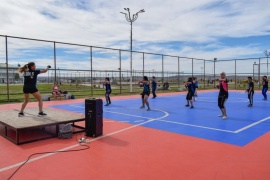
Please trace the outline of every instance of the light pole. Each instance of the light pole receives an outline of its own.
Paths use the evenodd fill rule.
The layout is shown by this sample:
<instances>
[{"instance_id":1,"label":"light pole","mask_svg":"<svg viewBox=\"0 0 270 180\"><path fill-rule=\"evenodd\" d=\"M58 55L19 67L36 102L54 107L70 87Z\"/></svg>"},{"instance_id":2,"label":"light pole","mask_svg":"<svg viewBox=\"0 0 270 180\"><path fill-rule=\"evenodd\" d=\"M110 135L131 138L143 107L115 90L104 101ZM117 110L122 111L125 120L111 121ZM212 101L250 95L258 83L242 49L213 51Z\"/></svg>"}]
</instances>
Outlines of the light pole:
<instances>
[{"instance_id":1,"label":"light pole","mask_svg":"<svg viewBox=\"0 0 270 180\"><path fill-rule=\"evenodd\" d=\"M270 51L269 53L266 49L264 52L267 58L267 77L268 75L268 58L270 55Z\"/></svg>"},{"instance_id":2,"label":"light pole","mask_svg":"<svg viewBox=\"0 0 270 180\"><path fill-rule=\"evenodd\" d=\"M139 11L135 14L132 15L132 18L130 14L130 9L128 8L124 8L124 10L125 10L129 13L119 12L126 15L125 16L125 17L128 22L130 22L131 26L130 44L130 92L132 92L132 23L138 18L138 14L141 13L145 12L145 10L143 9Z\"/></svg>"}]
</instances>

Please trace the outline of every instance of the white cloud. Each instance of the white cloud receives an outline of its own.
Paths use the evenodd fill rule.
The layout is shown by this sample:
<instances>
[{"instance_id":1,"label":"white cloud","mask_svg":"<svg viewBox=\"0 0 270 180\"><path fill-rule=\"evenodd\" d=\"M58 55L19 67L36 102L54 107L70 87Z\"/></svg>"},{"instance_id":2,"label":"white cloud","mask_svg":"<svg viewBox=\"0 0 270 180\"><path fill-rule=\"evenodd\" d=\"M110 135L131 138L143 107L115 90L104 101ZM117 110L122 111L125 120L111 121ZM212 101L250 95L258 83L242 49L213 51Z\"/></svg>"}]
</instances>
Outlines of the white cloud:
<instances>
[{"instance_id":1,"label":"white cloud","mask_svg":"<svg viewBox=\"0 0 270 180\"><path fill-rule=\"evenodd\" d=\"M0 8L0 23L1 25L0 34L5 35L25 37L89 45L129 49L130 25L125 19L123 14L120 14L124 7L129 7L132 14L144 8L146 12L139 15L138 19L133 24L133 31L134 49L141 51L170 54L180 56L208 59L215 57L227 59L248 56L258 56L265 49L270 47L259 45L251 44L231 46L227 45L220 46L218 42L220 38L233 37L246 37L253 36L270 35L270 1L266 0L202 0L198 1L182 0L170 0L166 1L156 0L150 0L146 1L138 0L134 1L126 0L121 1L115 0L108 1L102 0L98 1L90 0L81 1L63 0L49 0L45 1L27 0L2 0ZM196 47L189 45L178 46L180 48L171 48L169 45L161 46L161 42L171 43L170 41L188 43L197 43ZM23 45L30 48L30 44L26 43ZM200 48L199 43L203 43ZM211 45L213 49L209 50ZM208 50L204 48L208 46Z\"/></svg>"}]
</instances>

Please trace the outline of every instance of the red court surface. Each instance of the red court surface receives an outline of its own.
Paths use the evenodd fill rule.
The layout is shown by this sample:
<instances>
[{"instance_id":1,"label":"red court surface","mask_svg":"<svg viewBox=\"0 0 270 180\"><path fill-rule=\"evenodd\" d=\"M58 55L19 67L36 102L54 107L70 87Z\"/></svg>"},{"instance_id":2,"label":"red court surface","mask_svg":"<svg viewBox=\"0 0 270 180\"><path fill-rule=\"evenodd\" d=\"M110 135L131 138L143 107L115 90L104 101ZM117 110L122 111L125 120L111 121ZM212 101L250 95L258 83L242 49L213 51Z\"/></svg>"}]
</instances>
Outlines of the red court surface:
<instances>
[{"instance_id":1,"label":"red court surface","mask_svg":"<svg viewBox=\"0 0 270 180\"><path fill-rule=\"evenodd\" d=\"M103 135L96 138L88 138L92 140L87 145L91 148L83 151L48 154L35 156L16 173L11 179L47 179L68 179L125 180L149 179L158 180L170 179L199 180L212 180L216 179L221 180L236 180L240 179L251 180L266 180L270 179L270 132L267 133L243 147L182 135L111 120L104 118L104 123ZM8 179L23 161L24 162L32 153L49 152L60 150L72 150L86 147L80 146L77 141L84 133L74 134L72 139L62 139L54 138L21 145L16 145L1 136L0 137L0 180ZM52 105L59 104L67 104L80 102L84 102L84 98L83 99L69 100L44 102L44 111ZM4 105L0 105L0 110L16 109L20 109L21 104L8 104ZM112 100L131 98L139 98L139 96L123 96L119 97L112 97ZM33 102L28 104L27 108L33 107L37 107L37 102ZM84 126L84 121L80 123ZM173 94L181 94L181 92Z\"/></svg>"}]
</instances>

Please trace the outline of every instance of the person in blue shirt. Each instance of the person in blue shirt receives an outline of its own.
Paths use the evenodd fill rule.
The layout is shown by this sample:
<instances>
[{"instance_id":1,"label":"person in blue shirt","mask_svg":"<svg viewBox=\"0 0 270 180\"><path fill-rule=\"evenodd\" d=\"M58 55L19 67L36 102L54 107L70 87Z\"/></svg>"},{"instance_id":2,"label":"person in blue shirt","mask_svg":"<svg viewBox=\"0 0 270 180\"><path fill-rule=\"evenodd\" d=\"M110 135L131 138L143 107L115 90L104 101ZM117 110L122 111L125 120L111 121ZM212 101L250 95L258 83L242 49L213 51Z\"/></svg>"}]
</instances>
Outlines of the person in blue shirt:
<instances>
[{"instance_id":1,"label":"person in blue shirt","mask_svg":"<svg viewBox=\"0 0 270 180\"><path fill-rule=\"evenodd\" d=\"M150 94L150 83L149 85L148 77L147 76L143 76L143 78L140 82L142 85L143 83L143 92L141 94L142 100L142 104L141 109L144 108L145 108L145 103L147 106L147 111L150 111L150 104L149 106L148 98Z\"/></svg>"},{"instance_id":2,"label":"person in blue shirt","mask_svg":"<svg viewBox=\"0 0 270 180\"><path fill-rule=\"evenodd\" d=\"M151 80L152 82L151 81L152 87L152 89L153 99L157 97L156 93L155 93L157 85L156 79L154 75Z\"/></svg>"},{"instance_id":3,"label":"person in blue shirt","mask_svg":"<svg viewBox=\"0 0 270 180\"><path fill-rule=\"evenodd\" d=\"M110 96L111 92L111 90L110 79L107 77L106 76L104 83L103 83L105 87L105 94L106 102L105 106L107 106L111 104Z\"/></svg>"},{"instance_id":4,"label":"person in blue shirt","mask_svg":"<svg viewBox=\"0 0 270 180\"><path fill-rule=\"evenodd\" d=\"M24 81L23 89L24 97L24 101L21 107L21 109L17 116L21 117L24 116L24 110L30 99L29 94L32 94L38 101L39 111L38 116L44 116L48 115L44 113L43 110L43 103L42 98L36 86L37 84L37 76L41 73L46 73L50 67L51 66L47 66L47 68L43 70L36 70L36 66L34 62L29 62L29 63L24 65L24 66L19 68L18 71L21 73L23 73Z\"/></svg>"},{"instance_id":5,"label":"person in blue shirt","mask_svg":"<svg viewBox=\"0 0 270 180\"><path fill-rule=\"evenodd\" d=\"M266 94L268 90L268 81L267 76L263 76L262 78L262 82L263 88L262 89L262 93L264 97L263 101L264 100L267 100L267 94Z\"/></svg>"},{"instance_id":6,"label":"person in blue shirt","mask_svg":"<svg viewBox=\"0 0 270 180\"><path fill-rule=\"evenodd\" d=\"M193 103L192 97L194 96L195 90L195 85L193 81L193 78L191 77L189 77L187 83L186 81L185 86L188 90L188 92L186 96L187 104L184 106L189 107L191 108L189 109L193 109L194 108Z\"/></svg>"}]
</instances>

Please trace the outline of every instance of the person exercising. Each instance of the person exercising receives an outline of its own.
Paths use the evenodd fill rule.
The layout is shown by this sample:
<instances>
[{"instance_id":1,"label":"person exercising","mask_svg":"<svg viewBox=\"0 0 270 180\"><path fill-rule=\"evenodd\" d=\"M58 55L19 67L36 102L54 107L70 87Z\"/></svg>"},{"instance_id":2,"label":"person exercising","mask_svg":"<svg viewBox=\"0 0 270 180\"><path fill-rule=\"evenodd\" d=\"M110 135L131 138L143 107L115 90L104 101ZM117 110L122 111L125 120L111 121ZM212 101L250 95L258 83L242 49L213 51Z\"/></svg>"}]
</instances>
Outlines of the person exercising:
<instances>
[{"instance_id":1,"label":"person exercising","mask_svg":"<svg viewBox=\"0 0 270 180\"><path fill-rule=\"evenodd\" d=\"M225 72L223 72L220 74L219 85L218 83L217 87L219 90L218 101L218 105L222 113L223 114L218 115L218 117L222 117L223 119L227 119L227 114L225 104L228 98L229 93L228 92L228 80L227 80Z\"/></svg>"},{"instance_id":2,"label":"person exercising","mask_svg":"<svg viewBox=\"0 0 270 180\"><path fill-rule=\"evenodd\" d=\"M150 94L150 87L149 83L148 78L147 76L143 76L143 79L139 82L143 84L143 92L141 94L142 100L142 104L141 109L144 108L145 108L145 104L146 104L148 108L147 111L150 111L150 106L148 100L148 98Z\"/></svg>"},{"instance_id":3,"label":"person exercising","mask_svg":"<svg viewBox=\"0 0 270 180\"><path fill-rule=\"evenodd\" d=\"M21 117L24 116L24 110L29 101L29 94L31 94L38 100L38 104L39 110L38 116L44 116L48 115L44 113L43 110L43 103L42 98L36 86L37 84L37 76L41 73L46 73L50 67L51 66L47 66L47 68L43 70L36 70L36 66L34 62L29 62L29 63L24 65L24 66L19 68L18 71L21 73L23 73L24 81L23 89L24 97L24 101L21 107L21 109L17 116Z\"/></svg>"},{"instance_id":4,"label":"person exercising","mask_svg":"<svg viewBox=\"0 0 270 180\"><path fill-rule=\"evenodd\" d=\"M263 76L262 79L262 85L263 85L262 89L262 93L264 97L263 101L264 100L267 100L267 94L266 94L268 90L268 81L267 76Z\"/></svg>"},{"instance_id":5,"label":"person exercising","mask_svg":"<svg viewBox=\"0 0 270 180\"><path fill-rule=\"evenodd\" d=\"M252 77L249 76L248 79L248 89L246 91L248 94L248 98L250 103L249 103L248 107L252 107L253 106L253 102L254 90L254 84L252 80Z\"/></svg>"},{"instance_id":6,"label":"person exercising","mask_svg":"<svg viewBox=\"0 0 270 180\"><path fill-rule=\"evenodd\" d=\"M110 97L111 91L111 86L109 77L106 77L104 83L103 83L105 86L105 94L106 102L105 106L109 106L111 103Z\"/></svg>"}]
</instances>

